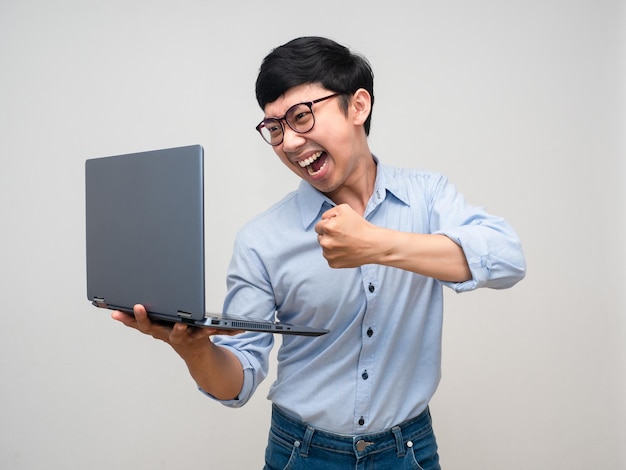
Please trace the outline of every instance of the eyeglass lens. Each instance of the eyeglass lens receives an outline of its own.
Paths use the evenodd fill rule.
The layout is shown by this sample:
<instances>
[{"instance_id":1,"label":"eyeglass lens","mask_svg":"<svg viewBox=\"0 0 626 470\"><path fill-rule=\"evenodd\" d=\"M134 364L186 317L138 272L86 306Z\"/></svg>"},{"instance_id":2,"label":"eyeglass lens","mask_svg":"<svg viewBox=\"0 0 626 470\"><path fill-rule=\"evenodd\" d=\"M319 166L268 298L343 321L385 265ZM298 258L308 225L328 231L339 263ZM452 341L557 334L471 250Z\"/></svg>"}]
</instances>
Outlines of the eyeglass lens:
<instances>
[{"instance_id":1,"label":"eyeglass lens","mask_svg":"<svg viewBox=\"0 0 626 470\"><path fill-rule=\"evenodd\" d=\"M299 133L305 133L309 131L313 128L315 120L310 104L306 103L300 103L291 107L287 112L284 119L292 130ZM277 145L281 143L283 138L284 128L282 122L278 119L270 118L263 121L259 128L260 133L266 141L272 145Z\"/></svg>"}]
</instances>

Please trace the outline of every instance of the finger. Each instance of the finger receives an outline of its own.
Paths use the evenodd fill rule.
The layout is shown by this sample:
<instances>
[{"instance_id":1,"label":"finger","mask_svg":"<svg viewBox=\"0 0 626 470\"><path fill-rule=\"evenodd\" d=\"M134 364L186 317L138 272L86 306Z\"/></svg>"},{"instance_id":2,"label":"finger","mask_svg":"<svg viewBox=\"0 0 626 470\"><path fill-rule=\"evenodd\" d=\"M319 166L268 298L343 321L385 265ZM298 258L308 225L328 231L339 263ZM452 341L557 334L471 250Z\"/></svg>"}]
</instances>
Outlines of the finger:
<instances>
[{"instance_id":1,"label":"finger","mask_svg":"<svg viewBox=\"0 0 626 470\"><path fill-rule=\"evenodd\" d=\"M337 216L338 215L337 208L338 207L334 207L330 209L329 209L322 214L321 219L322 221L330 219Z\"/></svg>"},{"instance_id":2,"label":"finger","mask_svg":"<svg viewBox=\"0 0 626 470\"><path fill-rule=\"evenodd\" d=\"M111 313L111 317L115 320L120 322L129 327L137 328L137 322L134 316L128 313L117 310Z\"/></svg>"},{"instance_id":3,"label":"finger","mask_svg":"<svg viewBox=\"0 0 626 470\"><path fill-rule=\"evenodd\" d=\"M322 220L318 222L317 222L314 228L315 231L318 235L318 237L324 234L324 230L325 222L326 221Z\"/></svg>"},{"instance_id":4,"label":"finger","mask_svg":"<svg viewBox=\"0 0 626 470\"><path fill-rule=\"evenodd\" d=\"M193 340L205 340L209 338L213 335L217 334L218 330L213 328L195 327L188 327L187 332L188 337Z\"/></svg>"},{"instance_id":5,"label":"finger","mask_svg":"<svg viewBox=\"0 0 626 470\"><path fill-rule=\"evenodd\" d=\"M211 328L197 327L183 323L176 323L172 325L172 329L170 335L171 342L179 343L183 341L194 340L205 340L215 334L220 334L218 330Z\"/></svg>"},{"instance_id":6,"label":"finger","mask_svg":"<svg viewBox=\"0 0 626 470\"><path fill-rule=\"evenodd\" d=\"M245 330L226 330L216 334L228 335L229 336L234 336L243 333L245 333Z\"/></svg>"},{"instance_id":7,"label":"finger","mask_svg":"<svg viewBox=\"0 0 626 470\"><path fill-rule=\"evenodd\" d=\"M198 327L191 327L188 333L190 337L195 338L207 338L214 335L234 336L245 332L245 330L233 330L221 329Z\"/></svg>"},{"instance_id":8,"label":"finger","mask_svg":"<svg viewBox=\"0 0 626 470\"><path fill-rule=\"evenodd\" d=\"M204 341L208 340L212 335L225 335L232 336L244 332L244 330L227 330L211 328L195 327L181 323L174 324L169 336L169 342L173 345L179 345L191 342Z\"/></svg>"},{"instance_id":9,"label":"finger","mask_svg":"<svg viewBox=\"0 0 626 470\"><path fill-rule=\"evenodd\" d=\"M183 323L176 323L172 325L172 327L169 336L169 342L172 344L180 344L184 342L189 337L188 330L188 326Z\"/></svg>"},{"instance_id":10,"label":"finger","mask_svg":"<svg viewBox=\"0 0 626 470\"><path fill-rule=\"evenodd\" d=\"M326 218L325 219L323 215L323 219L316 223L314 229L318 235L322 235L332 233L334 228L336 225L335 221L339 214L334 214Z\"/></svg>"},{"instance_id":11,"label":"finger","mask_svg":"<svg viewBox=\"0 0 626 470\"><path fill-rule=\"evenodd\" d=\"M133 307L134 316L137 322L137 328L144 332L148 332L152 324L151 320L149 318L146 310L143 305L138 304Z\"/></svg>"},{"instance_id":12,"label":"finger","mask_svg":"<svg viewBox=\"0 0 626 470\"><path fill-rule=\"evenodd\" d=\"M205 339L215 335L232 336L246 332L243 330L231 330L208 328L198 327L196 328L189 328L189 336L193 339Z\"/></svg>"}]
</instances>

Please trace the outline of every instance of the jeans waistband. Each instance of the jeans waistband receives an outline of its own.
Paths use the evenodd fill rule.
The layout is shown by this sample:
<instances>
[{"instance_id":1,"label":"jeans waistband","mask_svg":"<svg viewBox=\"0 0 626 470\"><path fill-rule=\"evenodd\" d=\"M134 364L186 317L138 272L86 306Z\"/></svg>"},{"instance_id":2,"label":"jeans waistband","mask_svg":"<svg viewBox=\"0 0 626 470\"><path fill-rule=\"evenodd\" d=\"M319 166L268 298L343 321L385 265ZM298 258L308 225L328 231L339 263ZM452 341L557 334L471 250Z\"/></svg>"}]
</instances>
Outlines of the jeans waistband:
<instances>
[{"instance_id":1,"label":"jeans waistband","mask_svg":"<svg viewBox=\"0 0 626 470\"><path fill-rule=\"evenodd\" d=\"M413 446L412 440L417 440L423 434L431 431L431 419L428 407L417 417L407 420L389 429L375 433L368 434L352 435L337 434L315 428L289 415L274 404L272 410L272 430L284 439L294 442L303 456L307 455L311 447L321 448L330 451L353 454L360 457L373 453L389 450L395 446L398 456L404 456L407 447Z\"/></svg>"}]
</instances>

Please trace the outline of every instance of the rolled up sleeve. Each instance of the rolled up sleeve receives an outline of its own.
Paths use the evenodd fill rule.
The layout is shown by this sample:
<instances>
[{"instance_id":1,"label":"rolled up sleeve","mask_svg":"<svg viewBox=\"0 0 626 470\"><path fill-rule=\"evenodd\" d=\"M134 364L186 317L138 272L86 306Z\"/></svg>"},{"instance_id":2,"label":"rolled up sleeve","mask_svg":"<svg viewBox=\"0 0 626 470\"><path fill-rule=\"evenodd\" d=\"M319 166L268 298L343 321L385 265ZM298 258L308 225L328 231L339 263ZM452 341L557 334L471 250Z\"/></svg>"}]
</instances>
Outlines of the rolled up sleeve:
<instances>
[{"instance_id":1,"label":"rolled up sleeve","mask_svg":"<svg viewBox=\"0 0 626 470\"><path fill-rule=\"evenodd\" d=\"M483 287L498 289L509 288L524 278L526 273L526 263L520 239L513 229L503 218L489 214L482 208L467 204L464 198L443 176L436 186L431 204L431 218L433 233L445 235L462 247L473 278L462 283L443 283L458 292L464 292Z\"/></svg>"}]
</instances>

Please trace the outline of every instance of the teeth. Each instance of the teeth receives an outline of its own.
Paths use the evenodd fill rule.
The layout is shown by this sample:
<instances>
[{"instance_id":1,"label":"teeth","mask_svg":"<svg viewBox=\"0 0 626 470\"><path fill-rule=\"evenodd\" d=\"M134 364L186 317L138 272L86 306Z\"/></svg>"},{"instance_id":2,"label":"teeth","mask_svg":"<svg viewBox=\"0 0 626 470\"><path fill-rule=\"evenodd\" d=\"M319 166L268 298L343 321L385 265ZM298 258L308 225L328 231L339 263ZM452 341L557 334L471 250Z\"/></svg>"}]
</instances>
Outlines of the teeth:
<instances>
[{"instance_id":1,"label":"teeth","mask_svg":"<svg viewBox=\"0 0 626 470\"><path fill-rule=\"evenodd\" d=\"M303 168L309 166L319 158L323 152L322 151L318 151L310 157L304 160L298 162L299 166Z\"/></svg>"}]
</instances>

